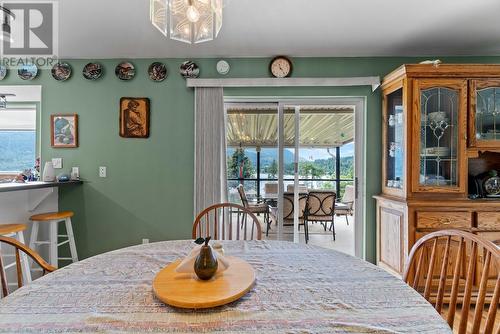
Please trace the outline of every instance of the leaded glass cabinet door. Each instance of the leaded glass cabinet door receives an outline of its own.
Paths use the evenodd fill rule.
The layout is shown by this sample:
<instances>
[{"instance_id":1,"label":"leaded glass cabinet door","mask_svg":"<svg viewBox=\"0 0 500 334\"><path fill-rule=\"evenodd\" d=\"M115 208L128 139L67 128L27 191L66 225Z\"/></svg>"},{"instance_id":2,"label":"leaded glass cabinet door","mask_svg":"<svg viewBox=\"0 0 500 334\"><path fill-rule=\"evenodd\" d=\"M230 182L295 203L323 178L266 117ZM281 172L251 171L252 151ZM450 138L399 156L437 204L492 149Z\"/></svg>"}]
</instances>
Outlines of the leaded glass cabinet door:
<instances>
[{"instance_id":1,"label":"leaded glass cabinet door","mask_svg":"<svg viewBox=\"0 0 500 334\"><path fill-rule=\"evenodd\" d=\"M484 80L471 80L470 89L470 97L471 105L469 124L469 142L471 147L484 148L500 148L500 80Z\"/></svg>"},{"instance_id":2,"label":"leaded glass cabinet door","mask_svg":"<svg viewBox=\"0 0 500 334\"><path fill-rule=\"evenodd\" d=\"M460 193L465 194L466 172L466 122L467 80L423 79L414 81L414 97L413 151L412 186L413 192L440 193Z\"/></svg>"},{"instance_id":3,"label":"leaded glass cabinet door","mask_svg":"<svg viewBox=\"0 0 500 334\"><path fill-rule=\"evenodd\" d=\"M382 169L383 180L382 189L385 194L402 197L405 193L406 187L406 179L405 175L406 169L405 157L406 153L405 126L406 122L403 101L403 89L402 85L393 90L384 91L383 96L383 124L382 128L383 136L383 171Z\"/></svg>"}]
</instances>

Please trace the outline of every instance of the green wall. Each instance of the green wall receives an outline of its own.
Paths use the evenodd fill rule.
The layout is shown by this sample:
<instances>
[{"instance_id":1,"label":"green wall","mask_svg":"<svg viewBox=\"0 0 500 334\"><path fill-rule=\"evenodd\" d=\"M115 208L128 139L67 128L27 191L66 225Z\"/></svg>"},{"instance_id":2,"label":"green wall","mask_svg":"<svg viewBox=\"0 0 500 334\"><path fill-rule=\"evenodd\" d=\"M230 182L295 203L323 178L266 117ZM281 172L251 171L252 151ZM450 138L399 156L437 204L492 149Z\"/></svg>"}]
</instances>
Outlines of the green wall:
<instances>
[{"instance_id":1,"label":"green wall","mask_svg":"<svg viewBox=\"0 0 500 334\"><path fill-rule=\"evenodd\" d=\"M82 67L91 60L68 60L75 72L67 82L56 82L47 70L43 70L37 78L25 83L12 73L1 83L6 85L25 84L42 85L41 136L42 161L55 157L63 157L64 171L69 171L72 166L78 166L85 185L65 188L60 192L60 208L75 211L74 223L78 252L82 258L126 246L140 243L142 238L148 238L152 241L190 238L192 220L193 176L193 90L185 87L185 81L177 72L182 59L138 59L132 61L136 66L137 76L129 82L121 82L114 76L114 68L120 60L98 60L105 66L105 74L100 80L93 82L85 80L81 74ZM228 89L226 95L265 96L367 96L366 135L366 257L372 262L375 258L375 206L371 196L380 191L381 137L381 98L379 89L374 93L367 87L335 88L308 88ZM294 58L294 77L383 76L401 64L417 62L430 57L419 58ZM125 139L118 136L119 99L126 96L149 97L151 101L151 134L149 139ZM76 149L54 149L49 146L50 113L77 113L79 117L79 132L80 146ZM227 77L267 77L269 58L229 59L231 71ZM151 82L147 76L147 67L154 60L166 62L170 76L162 83ZM215 69L216 59L194 59L201 66L201 77L219 77ZM468 57L464 58L440 58L447 62L500 63L500 57ZM108 178L98 178L98 166L108 166Z\"/></svg>"}]
</instances>

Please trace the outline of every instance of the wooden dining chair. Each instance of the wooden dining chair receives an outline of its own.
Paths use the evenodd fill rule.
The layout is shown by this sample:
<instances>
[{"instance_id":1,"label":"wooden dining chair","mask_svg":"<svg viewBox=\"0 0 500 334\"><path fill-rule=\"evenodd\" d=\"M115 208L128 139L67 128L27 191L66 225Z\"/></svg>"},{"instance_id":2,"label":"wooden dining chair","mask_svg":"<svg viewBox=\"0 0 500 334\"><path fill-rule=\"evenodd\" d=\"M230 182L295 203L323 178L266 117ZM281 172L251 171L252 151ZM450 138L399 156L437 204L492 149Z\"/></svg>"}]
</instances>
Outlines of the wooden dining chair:
<instances>
[{"instance_id":1,"label":"wooden dining chair","mask_svg":"<svg viewBox=\"0 0 500 334\"><path fill-rule=\"evenodd\" d=\"M500 333L500 324L498 313L500 290L500 249L493 243L468 232L457 230L443 230L427 234L419 239L411 249L405 268L403 280L421 294L429 301L448 323L455 333L463 334L468 333Z\"/></svg>"},{"instance_id":2,"label":"wooden dining chair","mask_svg":"<svg viewBox=\"0 0 500 334\"><path fill-rule=\"evenodd\" d=\"M258 219L255 214L240 205L229 203L220 203L208 207L198 214L193 225L192 232L193 239L200 237L206 237L210 236L216 240L261 240L262 236L262 230Z\"/></svg>"},{"instance_id":3,"label":"wooden dining chair","mask_svg":"<svg viewBox=\"0 0 500 334\"><path fill-rule=\"evenodd\" d=\"M20 250L27 255L36 263L42 268L42 276L49 272L53 272L56 268L47 263L40 255L22 243L15 239L10 237L0 236L0 243L4 243L14 247L16 260L17 278L18 286L19 288L23 286L23 279L22 270L21 259ZM1 256L0 257L0 279L2 287L2 292L4 298L8 295L8 291L7 280Z\"/></svg>"}]
</instances>

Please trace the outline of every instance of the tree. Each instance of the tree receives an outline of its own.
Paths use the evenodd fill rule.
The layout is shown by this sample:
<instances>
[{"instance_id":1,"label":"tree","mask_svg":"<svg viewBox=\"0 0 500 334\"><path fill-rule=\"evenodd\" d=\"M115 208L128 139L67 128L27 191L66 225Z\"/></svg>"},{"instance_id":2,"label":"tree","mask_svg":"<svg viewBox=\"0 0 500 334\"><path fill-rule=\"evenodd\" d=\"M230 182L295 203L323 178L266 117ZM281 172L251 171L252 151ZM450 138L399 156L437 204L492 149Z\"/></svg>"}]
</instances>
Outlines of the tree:
<instances>
[{"instance_id":1,"label":"tree","mask_svg":"<svg viewBox=\"0 0 500 334\"><path fill-rule=\"evenodd\" d=\"M275 159L273 159L272 163L268 166L266 168L266 172L268 175L268 179L274 179L277 177L278 171L278 165Z\"/></svg>"},{"instance_id":2,"label":"tree","mask_svg":"<svg viewBox=\"0 0 500 334\"><path fill-rule=\"evenodd\" d=\"M255 171L249 158L246 156L243 148L237 148L227 163L228 167L227 173L229 178L249 178L253 175Z\"/></svg>"},{"instance_id":3,"label":"tree","mask_svg":"<svg viewBox=\"0 0 500 334\"><path fill-rule=\"evenodd\" d=\"M312 162L300 162L299 165L299 174L306 177L311 176L312 179L316 178L320 178L325 174L325 170L314 163Z\"/></svg>"}]
</instances>

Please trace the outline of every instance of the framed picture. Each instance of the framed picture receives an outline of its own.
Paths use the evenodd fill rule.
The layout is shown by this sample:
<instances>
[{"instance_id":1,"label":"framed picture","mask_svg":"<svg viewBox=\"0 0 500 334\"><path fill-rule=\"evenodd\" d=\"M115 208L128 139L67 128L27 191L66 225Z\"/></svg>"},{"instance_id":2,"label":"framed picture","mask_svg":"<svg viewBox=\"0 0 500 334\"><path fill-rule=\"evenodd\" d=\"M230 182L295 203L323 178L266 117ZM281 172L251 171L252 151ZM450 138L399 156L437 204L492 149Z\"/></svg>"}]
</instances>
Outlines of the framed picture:
<instances>
[{"instance_id":1,"label":"framed picture","mask_svg":"<svg viewBox=\"0 0 500 334\"><path fill-rule=\"evenodd\" d=\"M55 148L74 148L78 147L78 114L56 114L51 116L51 146Z\"/></svg>"},{"instance_id":2,"label":"framed picture","mask_svg":"<svg viewBox=\"0 0 500 334\"><path fill-rule=\"evenodd\" d=\"M128 138L149 138L150 118L150 102L148 98L121 97L120 102L120 129L119 133L121 137Z\"/></svg>"}]
</instances>

